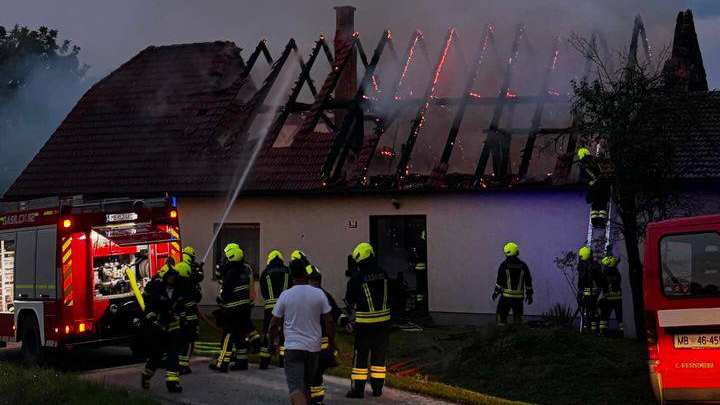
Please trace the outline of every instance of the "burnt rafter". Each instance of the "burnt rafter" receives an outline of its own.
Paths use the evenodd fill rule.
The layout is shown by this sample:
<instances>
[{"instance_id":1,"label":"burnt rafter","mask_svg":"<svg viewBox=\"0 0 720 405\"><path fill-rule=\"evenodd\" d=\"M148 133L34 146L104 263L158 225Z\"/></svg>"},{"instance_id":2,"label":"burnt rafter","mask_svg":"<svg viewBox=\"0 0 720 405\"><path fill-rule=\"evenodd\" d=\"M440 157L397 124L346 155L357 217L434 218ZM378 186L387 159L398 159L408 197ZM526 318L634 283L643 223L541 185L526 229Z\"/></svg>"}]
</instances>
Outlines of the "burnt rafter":
<instances>
[{"instance_id":1,"label":"burnt rafter","mask_svg":"<svg viewBox=\"0 0 720 405\"><path fill-rule=\"evenodd\" d=\"M296 103L304 85L312 82L310 73L316 62L317 58L324 47L327 47L325 37L321 36L315 43L308 59L307 63L303 63L301 57L299 61L301 67L301 71L298 78L294 84L286 102L272 126L270 130L264 146L266 150L272 146L276 139L280 131L293 111L293 107Z\"/></svg>"},{"instance_id":2,"label":"burnt rafter","mask_svg":"<svg viewBox=\"0 0 720 405\"><path fill-rule=\"evenodd\" d=\"M403 147L396 174L399 179L406 177L409 166L410 157L419 133L426 119L425 115L430 105L431 99L435 90L444 66L448 52L452 42L456 35L456 29L453 27L449 29L443 43L444 45L439 55L430 80L422 97L423 103L417 111L406 143Z\"/></svg>"},{"instance_id":3,"label":"burnt rafter","mask_svg":"<svg viewBox=\"0 0 720 405\"><path fill-rule=\"evenodd\" d=\"M487 24L481 41L479 45L464 88L462 96L457 106L450 130L439 162L435 168L431 177L435 181L437 181L446 174L452 153L463 118L470 100L473 99L473 89L478 78L480 68L485 60L489 43L493 34L494 27L491 24Z\"/></svg>"},{"instance_id":4,"label":"burnt rafter","mask_svg":"<svg viewBox=\"0 0 720 405\"><path fill-rule=\"evenodd\" d=\"M497 102L490 125L486 141L481 153L475 173L475 180L479 182L484 174L491 152L493 159L493 173L499 173L506 166L505 159L510 158L501 156L503 149L501 141L509 141L499 130L499 124L502 117L504 108L510 96L510 87L512 80L513 71L518 59L520 42L525 33L525 28L523 24L519 24L517 28L511 51L509 56Z\"/></svg>"},{"instance_id":5,"label":"burnt rafter","mask_svg":"<svg viewBox=\"0 0 720 405\"><path fill-rule=\"evenodd\" d=\"M259 56L262 54L268 64L273 64L273 59L266 44L267 43L266 39L262 39L258 44L253 52L248 59L244 70L242 76L247 77L250 73L254 66Z\"/></svg>"},{"instance_id":6,"label":"burnt rafter","mask_svg":"<svg viewBox=\"0 0 720 405\"><path fill-rule=\"evenodd\" d=\"M633 31L629 48L628 57L628 66L633 66L638 64L637 54L638 56L638 43L640 39L642 42L643 50L648 63L652 63L653 59L652 52L650 47L642 18L639 14L635 16Z\"/></svg>"},{"instance_id":7,"label":"burnt rafter","mask_svg":"<svg viewBox=\"0 0 720 405\"><path fill-rule=\"evenodd\" d=\"M357 91L354 96L352 106L348 110L344 117L341 127L336 136L330 153L323 168L323 175L333 180L337 179L344 165L353 143L352 135L357 134L356 127L360 126L360 132L362 135L362 125L364 125L362 104L366 97L368 88L373 85L376 68L386 45L390 38L389 32L385 30L374 52L371 60L368 64ZM358 143L363 143L361 138Z\"/></svg>"},{"instance_id":8,"label":"burnt rafter","mask_svg":"<svg viewBox=\"0 0 720 405\"><path fill-rule=\"evenodd\" d=\"M534 150L534 145L540 130L545 107L545 103L541 101L537 104L532 118L531 127L522 155L521 162L517 175L521 177L527 174L531 157ZM545 72L539 95L543 96L547 95L550 90L550 83L553 73L556 69L559 55L562 38L558 37L555 41L554 47L547 67Z\"/></svg>"}]
</instances>

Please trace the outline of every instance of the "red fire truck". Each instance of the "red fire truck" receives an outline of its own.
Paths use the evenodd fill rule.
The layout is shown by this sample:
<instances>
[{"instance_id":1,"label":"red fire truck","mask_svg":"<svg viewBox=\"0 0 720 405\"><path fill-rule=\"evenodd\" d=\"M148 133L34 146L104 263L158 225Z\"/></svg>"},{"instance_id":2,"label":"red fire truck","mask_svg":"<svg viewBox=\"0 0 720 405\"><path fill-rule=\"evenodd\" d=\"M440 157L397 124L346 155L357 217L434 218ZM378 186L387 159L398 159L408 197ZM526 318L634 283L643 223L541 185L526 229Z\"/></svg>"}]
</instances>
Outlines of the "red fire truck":
<instances>
[{"instance_id":1,"label":"red fire truck","mask_svg":"<svg viewBox=\"0 0 720 405\"><path fill-rule=\"evenodd\" d=\"M66 199L35 200L16 204L14 211L0 212L0 283L2 298L0 305L0 342L22 342L22 351L27 364L41 363L46 348L70 348L83 345L92 346L116 344L138 344L140 335L136 320L141 318L141 311L128 277L128 267L134 275L141 289L170 256L177 261L181 258L178 214L174 198L139 199L118 199L84 202L80 196Z\"/></svg>"},{"instance_id":2,"label":"red fire truck","mask_svg":"<svg viewBox=\"0 0 720 405\"><path fill-rule=\"evenodd\" d=\"M645 248L644 291L644 301L646 312L646 327L650 372L654 393L660 403L675 402L707 402L720 403L720 215L677 219L651 224L648 229Z\"/></svg>"}]
</instances>

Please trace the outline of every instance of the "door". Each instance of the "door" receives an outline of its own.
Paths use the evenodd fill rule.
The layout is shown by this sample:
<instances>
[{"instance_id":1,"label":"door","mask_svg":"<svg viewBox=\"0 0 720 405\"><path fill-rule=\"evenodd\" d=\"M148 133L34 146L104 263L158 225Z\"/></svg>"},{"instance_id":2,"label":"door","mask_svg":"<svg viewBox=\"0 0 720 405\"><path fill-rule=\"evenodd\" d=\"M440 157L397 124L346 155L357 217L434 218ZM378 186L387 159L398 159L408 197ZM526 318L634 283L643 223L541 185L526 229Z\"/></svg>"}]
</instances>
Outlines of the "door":
<instances>
[{"instance_id":1,"label":"door","mask_svg":"<svg viewBox=\"0 0 720 405\"><path fill-rule=\"evenodd\" d=\"M14 299L14 280L15 258L15 232L8 232L4 233L0 233L0 313L10 313L12 309L12 303Z\"/></svg>"},{"instance_id":2,"label":"door","mask_svg":"<svg viewBox=\"0 0 720 405\"><path fill-rule=\"evenodd\" d=\"M36 242L36 235L37 231L34 228L29 230L22 230L17 232L16 241L14 290L16 298L21 300L32 299L36 298L35 283Z\"/></svg>"},{"instance_id":3,"label":"door","mask_svg":"<svg viewBox=\"0 0 720 405\"><path fill-rule=\"evenodd\" d=\"M370 216L371 243L375 249L380 266L387 271L395 289L394 296L402 295L403 289L410 299L406 301L405 308L426 311L428 299L427 272L432 270L427 267L426 217L422 215L404 216ZM400 303L396 303L395 310L399 310Z\"/></svg>"},{"instance_id":4,"label":"door","mask_svg":"<svg viewBox=\"0 0 720 405\"><path fill-rule=\"evenodd\" d=\"M260 272L260 229L259 224L223 224L215 243L214 248L214 256L215 264L219 264L224 262L225 258L223 249L229 243L237 243L243 251L246 263L252 267L254 276L258 276Z\"/></svg>"},{"instance_id":5,"label":"door","mask_svg":"<svg viewBox=\"0 0 720 405\"><path fill-rule=\"evenodd\" d=\"M37 230L37 235L36 250L37 254L35 275L36 289L37 297L45 299L57 299L57 276L58 272L56 262L57 229L54 227Z\"/></svg>"}]
</instances>

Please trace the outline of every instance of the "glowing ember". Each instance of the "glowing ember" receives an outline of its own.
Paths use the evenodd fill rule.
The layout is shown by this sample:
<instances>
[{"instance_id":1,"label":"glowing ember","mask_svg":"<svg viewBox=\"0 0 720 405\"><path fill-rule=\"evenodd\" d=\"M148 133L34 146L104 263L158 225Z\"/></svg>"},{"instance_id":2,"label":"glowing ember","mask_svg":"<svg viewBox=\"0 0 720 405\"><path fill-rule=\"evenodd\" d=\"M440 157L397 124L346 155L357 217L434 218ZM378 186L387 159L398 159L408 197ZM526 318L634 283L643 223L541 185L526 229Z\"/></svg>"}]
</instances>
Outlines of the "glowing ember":
<instances>
[{"instance_id":1,"label":"glowing ember","mask_svg":"<svg viewBox=\"0 0 720 405\"><path fill-rule=\"evenodd\" d=\"M395 150L388 146L385 146L378 151L378 155L382 157L395 157L396 155Z\"/></svg>"},{"instance_id":2,"label":"glowing ember","mask_svg":"<svg viewBox=\"0 0 720 405\"><path fill-rule=\"evenodd\" d=\"M471 91L468 95L473 98L481 98L481 95L477 93L472 92Z\"/></svg>"},{"instance_id":3,"label":"glowing ember","mask_svg":"<svg viewBox=\"0 0 720 405\"><path fill-rule=\"evenodd\" d=\"M408 68L413 57L414 56L415 48L418 42L422 37L421 31L417 31L414 37L413 42L409 50L407 59L405 60L403 65L402 72L398 81L398 92L402 85L408 70Z\"/></svg>"},{"instance_id":4,"label":"glowing ember","mask_svg":"<svg viewBox=\"0 0 720 405\"><path fill-rule=\"evenodd\" d=\"M508 98L517 98L517 94L511 92L510 89L508 89L505 94L505 97Z\"/></svg>"}]
</instances>

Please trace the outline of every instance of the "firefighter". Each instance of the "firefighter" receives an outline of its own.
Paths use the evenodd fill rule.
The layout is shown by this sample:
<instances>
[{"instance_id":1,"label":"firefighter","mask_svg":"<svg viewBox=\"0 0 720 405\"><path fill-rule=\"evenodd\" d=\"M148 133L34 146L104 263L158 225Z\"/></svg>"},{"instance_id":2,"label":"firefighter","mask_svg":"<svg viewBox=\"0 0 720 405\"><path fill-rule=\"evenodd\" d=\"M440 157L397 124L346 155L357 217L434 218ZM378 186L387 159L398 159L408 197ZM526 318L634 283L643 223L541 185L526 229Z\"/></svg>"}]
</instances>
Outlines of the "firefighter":
<instances>
[{"instance_id":1,"label":"firefighter","mask_svg":"<svg viewBox=\"0 0 720 405\"><path fill-rule=\"evenodd\" d=\"M378 266L373 247L369 244L363 242L356 247L353 253L353 257L357 264L358 269L348 281L345 300L349 311L354 311L355 321L355 333L353 366L351 378L351 389L346 396L350 398L363 398L369 371L373 396L381 397L386 375L386 353L389 343L389 333L391 314L389 307L388 287L389 281L387 273ZM370 367L368 371L368 356L370 360Z\"/></svg>"},{"instance_id":2,"label":"firefighter","mask_svg":"<svg viewBox=\"0 0 720 405\"><path fill-rule=\"evenodd\" d=\"M584 331L589 331L592 333L598 333L598 316L599 274L599 270L593 258L592 250L588 247L584 246L578 252L578 300L581 310Z\"/></svg>"},{"instance_id":3,"label":"firefighter","mask_svg":"<svg viewBox=\"0 0 720 405\"><path fill-rule=\"evenodd\" d=\"M493 302L500 296L497 307L497 324L502 325L507 324L507 319L511 309L513 313L513 321L517 324L522 323L522 318L524 310L524 300L530 306L533 302L533 292L531 275L528 267L523 261L519 259L519 246L513 242L509 242L503 248L506 258L499 267L494 293L492 295Z\"/></svg>"},{"instance_id":4,"label":"firefighter","mask_svg":"<svg viewBox=\"0 0 720 405\"><path fill-rule=\"evenodd\" d=\"M322 331L321 350L319 366L310 388L311 397L310 404L317 405L323 405L326 392L324 385L323 376L326 369L337 366L337 352L336 348L330 346L327 331L324 322L321 322ZM331 307L331 314L334 323L343 327L347 326L348 318L342 312L333 296L326 290L322 288L322 275L318 268L312 265L309 265L305 268L308 275L308 284L321 289L325 294Z\"/></svg>"},{"instance_id":5,"label":"firefighter","mask_svg":"<svg viewBox=\"0 0 720 405\"><path fill-rule=\"evenodd\" d=\"M272 311L280 294L292 286L292 277L289 269L284 263L282 254L278 250L274 250L268 255L267 262L267 266L260 276L259 282L262 297L265 301L264 309L263 338L260 354L260 369L267 369L271 361L272 355L269 350L269 343L267 337L270 322L272 318ZM282 368L284 365L284 348L281 340L279 348L279 353L278 366Z\"/></svg>"},{"instance_id":6,"label":"firefighter","mask_svg":"<svg viewBox=\"0 0 720 405\"><path fill-rule=\"evenodd\" d=\"M210 368L222 372L227 372L231 370L248 370L248 340L254 329L250 318L253 301L251 294L253 283L252 269L244 260L244 253L238 245L230 243L224 249L227 260L217 271L221 276L221 290L217 301L221 308L219 314L221 327L223 331L220 353L216 361L210 364Z\"/></svg>"},{"instance_id":7,"label":"firefighter","mask_svg":"<svg viewBox=\"0 0 720 405\"><path fill-rule=\"evenodd\" d=\"M581 176L587 181L588 187L587 202L591 204L591 222L594 228L605 228L608 218L608 207L611 196L611 187L610 182L602 172L599 162L599 158L592 155L589 149L585 148L579 148L578 153L579 163L581 171Z\"/></svg>"},{"instance_id":8,"label":"firefighter","mask_svg":"<svg viewBox=\"0 0 720 405\"><path fill-rule=\"evenodd\" d=\"M422 230L420 239L412 250L410 262L416 278L416 310L423 313L428 313L428 285L427 260L426 231Z\"/></svg>"},{"instance_id":9,"label":"firefighter","mask_svg":"<svg viewBox=\"0 0 720 405\"><path fill-rule=\"evenodd\" d=\"M175 269L178 273L180 277L178 283L183 293L183 300L179 303L179 313L182 341L182 346L179 358L180 374L189 374L193 371L188 367L194 344L199 334L199 317L198 304L202 297L197 273L194 273L190 265L186 260L175 266Z\"/></svg>"},{"instance_id":10,"label":"firefighter","mask_svg":"<svg viewBox=\"0 0 720 405\"><path fill-rule=\"evenodd\" d=\"M180 321L178 311L179 303L183 301L177 273L170 260L158 272L145 287L144 300L146 304L145 313L145 322L148 331L149 357L141 377L141 385L143 389L149 389L151 379L163 362L163 354L166 358L166 386L169 392L174 393L183 392L179 377L180 373L178 358L182 345L182 338L180 330Z\"/></svg>"},{"instance_id":11,"label":"firefighter","mask_svg":"<svg viewBox=\"0 0 720 405\"><path fill-rule=\"evenodd\" d=\"M621 334L624 333L622 299L622 282L621 275L618 268L618 258L608 255L601 260L602 268L602 283L601 285L603 298L601 300L599 305L601 314L599 326L601 334L606 335L610 334L609 323L613 311L617 320L618 330Z\"/></svg>"}]
</instances>

